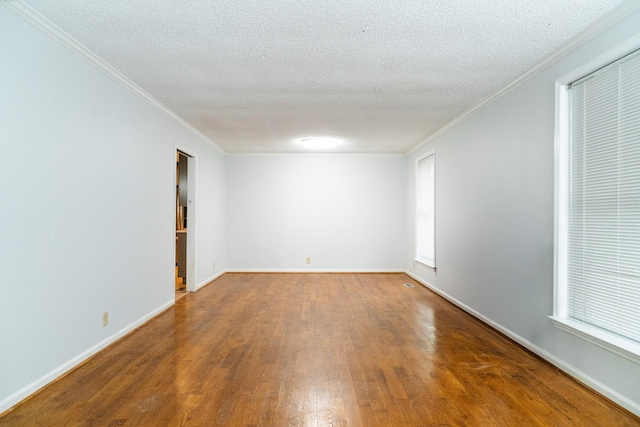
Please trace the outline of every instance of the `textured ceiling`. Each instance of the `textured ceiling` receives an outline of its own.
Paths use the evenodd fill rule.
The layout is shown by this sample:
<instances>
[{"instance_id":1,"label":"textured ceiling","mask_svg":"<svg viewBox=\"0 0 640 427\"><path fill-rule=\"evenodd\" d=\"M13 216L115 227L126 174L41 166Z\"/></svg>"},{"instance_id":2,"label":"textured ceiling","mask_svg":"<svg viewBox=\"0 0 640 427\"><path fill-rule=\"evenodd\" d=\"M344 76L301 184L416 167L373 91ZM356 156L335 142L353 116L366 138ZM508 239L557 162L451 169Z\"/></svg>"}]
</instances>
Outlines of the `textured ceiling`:
<instances>
[{"instance_id":1,"label":"textured ceiling","mask_svg":"<svg viewBox=\"0 0 640 427\"><path fill-rule=\"evenodd\" d=\"M445 0L247 0L243 1L167 0L92 1L82 0L28 0L24 1L183 118L228 152L298 152L304 150L294 140L318 135L344 139L334 152L404 153L475 104L509 84L623 0Z\"/></svg>"}]
</instances>

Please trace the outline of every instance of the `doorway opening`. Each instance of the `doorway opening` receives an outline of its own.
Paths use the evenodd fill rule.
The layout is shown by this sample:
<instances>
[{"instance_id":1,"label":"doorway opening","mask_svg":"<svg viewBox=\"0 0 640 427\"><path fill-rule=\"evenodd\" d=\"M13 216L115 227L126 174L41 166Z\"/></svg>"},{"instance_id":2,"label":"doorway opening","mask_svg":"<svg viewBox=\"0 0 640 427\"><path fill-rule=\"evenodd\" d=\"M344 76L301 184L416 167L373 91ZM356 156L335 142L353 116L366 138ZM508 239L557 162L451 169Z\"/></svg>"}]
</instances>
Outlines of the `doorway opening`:
<instances>
[{"instance_id":1,"label":"doorway opening","mask_svg":"<svg viewBox=\"0 0 640 427\"><path fill-rule=\"evenodd\" d=\"M176 300L184 296L187 292L195 291L194 264L194 230L195 222L194 197L195 193L194 188L195 169L194 158L182 150L176 150L176 215L175 280L175 296Z\"/></svg>"}]
</instances>

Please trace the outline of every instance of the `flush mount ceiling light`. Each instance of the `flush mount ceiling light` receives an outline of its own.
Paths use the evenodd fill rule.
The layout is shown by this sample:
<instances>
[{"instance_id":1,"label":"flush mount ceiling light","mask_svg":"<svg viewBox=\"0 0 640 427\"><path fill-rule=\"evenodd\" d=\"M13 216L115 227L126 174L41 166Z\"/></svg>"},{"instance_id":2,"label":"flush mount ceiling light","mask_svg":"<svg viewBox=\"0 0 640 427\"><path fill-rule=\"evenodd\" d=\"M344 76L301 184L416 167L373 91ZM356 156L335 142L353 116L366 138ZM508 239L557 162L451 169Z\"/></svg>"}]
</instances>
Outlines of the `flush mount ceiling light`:
<instances>
[{"instance_id":1,"label":"flush mount ceiling light","mask_svg":"<svg viewBox=\"0 0 640 427\"><path fill-rule=\"evenodd\" d=\"M300 140L300 144L304 147L310 149L327 149L335 147L341 143L342 141L338 139L332 138L305 138Z\"/></svg>"}]
</instances>

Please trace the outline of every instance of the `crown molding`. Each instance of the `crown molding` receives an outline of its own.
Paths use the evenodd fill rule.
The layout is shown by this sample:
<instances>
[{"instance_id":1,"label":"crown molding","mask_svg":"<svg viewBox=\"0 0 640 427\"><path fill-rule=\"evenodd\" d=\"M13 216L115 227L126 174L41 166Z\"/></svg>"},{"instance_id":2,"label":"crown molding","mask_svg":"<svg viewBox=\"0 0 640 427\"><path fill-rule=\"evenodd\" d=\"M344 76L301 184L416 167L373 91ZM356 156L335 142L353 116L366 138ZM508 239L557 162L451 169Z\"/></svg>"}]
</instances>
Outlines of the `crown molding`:
<instances>
[{"instance_id":1,"label":"crown molding","mask_svg":"<svg viewBox=\"0 0 640 427\"><path fill-rule=\"evenodd\" d=\"M328 158L406 158L406 154L394 153L348 153L326 152L296 152L282 153L278 152L268 153L255 153L233 152L227 152L226 157L249 158Z\"/></svg>"},{"instance_id":2,"label":"crown molding","mask_svg":"<svg viewBox=\"0 0 640 427\"><path fill-rule=\"evenodd\" d=\"M358 273L381 274L392 274L403 273L406 271L402 269L334 269L330 268L324 269L281 269L277 268L273 269L262 269L240 268L233 268L231 269L226 269L224 274L245 273L252 274L256 273L265 274L310 274L308 273L317 274L351 274Z\"/></svg>"},{"instance_id":3,"label":"crown molding","mask_svg":"<svg viewBox=\"0 0 640 427\"><path fill-rule=\"evenodd\" d=\"M427 137L421 142L406 152L405 155L409 156L422 149L435 140L468 118L494 102L538 74L559 61L596 37L609 29L634 13L640 10L640 2L637 0L626 0L607 13L600 19L589 26L571 39L556 51L512 82L498 91L473 106L461 114Z\"/></svg>"},{"instance_id":4,"label":"crown molding","mask_svg":"<svg viewBox=\"0 0 640 427\"><path fill-rule=\"evenodd\" d=\"M98 56L39 13L19 0L0 0L0 4L68 50L141 99L192 134L216 150L221 154L226 155L225 151L219 146L139 86L133 82Z\"/></svg>"}]
</instances>

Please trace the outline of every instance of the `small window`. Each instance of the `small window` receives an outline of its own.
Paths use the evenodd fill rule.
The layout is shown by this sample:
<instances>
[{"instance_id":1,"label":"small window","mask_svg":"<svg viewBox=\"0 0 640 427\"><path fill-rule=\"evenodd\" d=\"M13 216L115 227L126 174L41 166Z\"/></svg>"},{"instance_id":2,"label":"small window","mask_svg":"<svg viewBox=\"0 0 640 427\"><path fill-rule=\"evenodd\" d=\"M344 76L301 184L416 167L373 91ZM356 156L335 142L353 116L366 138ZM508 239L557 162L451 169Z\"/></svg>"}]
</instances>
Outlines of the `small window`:
<instances>
[{"instance_id":1,"label":"small window","mask_svg":"<svg viewBox=\"0 0 640 427\"><path fill-rule=\"evenodd\" d=\"M434 152L432 151L417 160L416 169L416 261L426 265L431 268L435 268L435 159Z\"/></svg>"},{"instance_id":2,"label":"small window","mask_svg":"<svg viewBox=\"0 0 640 427\"><path fill-rule=\"evenodd\" d=\"M562 327L635 360L640 360L640 53L636 51L580 79L566 85L563 132L559 139L557 169L557 228L556 311L554 318Z\"/></svg>"}]
</instances>

